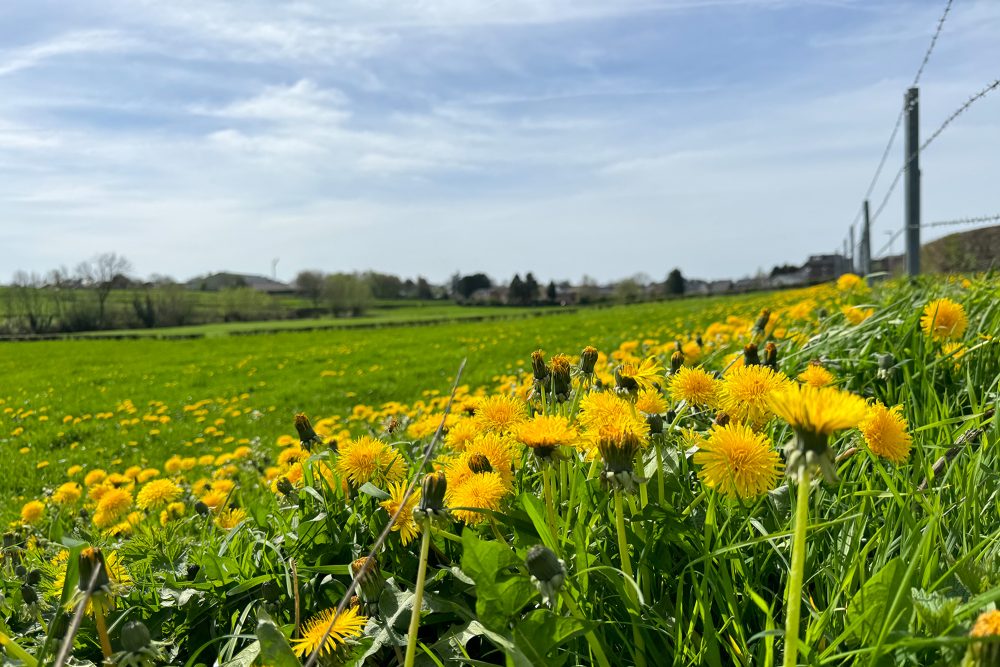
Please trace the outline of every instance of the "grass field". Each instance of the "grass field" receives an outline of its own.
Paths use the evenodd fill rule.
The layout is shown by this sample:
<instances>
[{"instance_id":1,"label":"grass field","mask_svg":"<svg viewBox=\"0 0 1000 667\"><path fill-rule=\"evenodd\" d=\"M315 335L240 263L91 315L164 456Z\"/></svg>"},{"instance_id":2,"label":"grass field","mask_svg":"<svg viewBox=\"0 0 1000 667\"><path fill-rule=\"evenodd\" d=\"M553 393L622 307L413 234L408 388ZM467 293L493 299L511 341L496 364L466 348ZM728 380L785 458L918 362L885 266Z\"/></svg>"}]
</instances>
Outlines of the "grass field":
<instances>
[{"instance_id":1,"label":"grass field","mask_svg":"<svg viewBox=\"0 0 1000 667\"><path fill-rule=\"evenodd\" d=\"M76 636L74 658L97 663L103 654L181 664L297 665L319 649L322 664L693 665L902 665L978 667L995 664L1000 636L1000 459L997 408L1000 371L1000 282L990 275L868 286L854 277L808 290L585 310L543 317L362 330L335 330L177 340L79 340L0 344L0 451L9 462L0 481L11 530L5 539L0 606L0 648L26 667L49 663L63 641L70 611L87 603L79 571L108 574ZM430 460L440 474L424 476L420 458L442 422L447 433ZM451 415L443 411L461 360L468 360ZM373 572L360 560L391 526ZM447 506L448 516L426 520L418 509ZM422 483L422 496L403 497L408 479ZM348 605L352 572L361 585ZM298 413L309 414L318 436L310 432Z\"/></svg>"}]
</instances>

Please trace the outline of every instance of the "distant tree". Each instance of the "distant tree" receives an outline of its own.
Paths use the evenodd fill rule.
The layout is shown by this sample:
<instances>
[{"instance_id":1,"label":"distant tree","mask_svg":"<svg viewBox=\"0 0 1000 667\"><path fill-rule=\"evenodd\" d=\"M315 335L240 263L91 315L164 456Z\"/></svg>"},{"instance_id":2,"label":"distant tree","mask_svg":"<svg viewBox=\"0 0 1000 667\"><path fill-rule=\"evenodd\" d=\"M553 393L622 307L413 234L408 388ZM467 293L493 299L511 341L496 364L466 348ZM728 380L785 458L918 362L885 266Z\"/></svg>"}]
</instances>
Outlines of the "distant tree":
<instances>
[{"instance_id":1,"label":"distant tree","mask_svg":"<svg viewBox=\"0 0 1000 667\"><path fill-rule=\"evenodd\" d=\"M358 316L364 313L371 305L373 298L370 284L362 277L355 274L338 273L327 276L324 282L323 299L327 306L334 315Z\"/></svg>"},{"instance_id":2,"label":"distant tree","mask_svg":"<svg viewBox=\"0 0 1000 667\"><path fill-rule=\"evenodd\" d=\"M800 267L788 264L782 265L775 265L770 272L770 277L775 277L781 275L785 275L797 273L800 269Z\"/></svg>"},{"instance_id":3,"label":"distant tree","mask_svg":"<svg viewBox=\"0 0 1000 667\"><path fill-rule=\"evenodd\" d=\"M127 274L132 270L132 266L128 259L114 252L98 254L90 260L80 263L77 268L77 273L84 285L93 289L96 296L98 309L97 316L98 326L104 326L106 322L106 303L111 291L117 286L122 286L123 280L127 283Z\"/></svg>"},{"instance_id":4,"label":"distant tree","mask_svg":"<svg viewBox=\"0 0 1000 667\"><path fill-rule=\"evenodd\" d=\"M485 274L481 273L471 274L472 275L461 276L458 280L454 282L454 293L463 299L467 299L475 292L480 289L490 289L493 285L492 280Z\"/></svg>"},{"instance_id":5,"label":"distant tree","mask_svg":"<svg viewBox=\"0 0 1000 667\"><path fill-rule=\"evenodd\" d=\"M324 281L324 277L323 273L317 270L303 270L298 273L294 281L295 286L299 293L310 300L314 307L318 307L323 293Z\"/></svg>"},{"instance_id":6,"label":"distant tree","mask_svg":"<svg viewBox=\"0 0 1000 667\"><path fill-rule=\"evenodd\" d=\"M10 287L7 291L8 307L8 315L16 323L20 323L20 328L25 329L31 333L42 333L48 331L52 327L56 314L55 303L51 296L45 288L44 280L37 274L18 271L14 276Z\"/></svg>"},{"instance_id":7,"label":"distant tree","mask_svg":"<svg viewBox=\"0 0 1000 667\"><path fill-rule=\"evenodd\" d=\"M682 295L685 293L686 285L686 281L678 267L674 268L668 275L666 281L666 293L669 295Z\"/></svg>"},{"instance_id":8,"label":"distant tree","mask_svg":"<svg viewBox=\"0 0 1000 667\"><path fill-rule=\"evenodd\" d=\"M556 303L557 299L558 293L556 285L554 281L550 281L546 289L546 293L547 301L552 304Z\"/></svg>"},{"instance_id":9,"label":"distant tree","mask_svg":"<svg viewBox=\"0 0 1000 667\"><path fill-rule=\"evenodd\" d=\"M430 300L434 298L433 291L428 281L423 277L419 275L417 282L417 298L421 300Z\"/></svg>"},{"instance_id":10,"label":"distant tree","mask_svg":"<svg viewBox=\"0 0 1000 667\"><path fill-rule=\"evenodd\" d=\"M403 290L403 282L398 276L370 271L362 276L369 284L374 298L388 300L400 298Z\"/></svg>"},{"instance_id":11,"label":"distant tree","mask_svg":"<svg viewBox=\"0 0 1000 667\"><path fill-rule=\"evenodd\" d=\"M523 301L525 293L525 284L519 274L515 274L510 283L508 289L508 303L515 304L521 304Z\"/></svg>"},{"instance_id":12,"label":"distant tree","mask_svg":"<svg viewBox=\"0 0 1000 667\"><path fill-rule=\"evenodd\" d=\"M614 288L616 300L623 303L634 303L640 300L642 296L642 285L634 278L626 278L616 283Z\"/></svg>"},{"instance_id":13,"label":"distant tree","mask_svg":"<svg viewBox=\"0 0 1000 667\"><path fill-rule=\"evenodd\" d=\"M523 305L529 305L535 303L538 298L540 287L537 281L531 272L528 272L525 277L524 286Z\"/></svg>"},{"instance_id":14,"label":"distant tree","mask_svg":"<svg viewBox=\"0 0 1000 667\"><path fill-rule=\"evenodd\" d=\"M578 299L579 303L584 304L595 302L601 298L600 289L595 279L585 274L581 279L580 285L578 289Z\"/></svg>"}]
</instances>

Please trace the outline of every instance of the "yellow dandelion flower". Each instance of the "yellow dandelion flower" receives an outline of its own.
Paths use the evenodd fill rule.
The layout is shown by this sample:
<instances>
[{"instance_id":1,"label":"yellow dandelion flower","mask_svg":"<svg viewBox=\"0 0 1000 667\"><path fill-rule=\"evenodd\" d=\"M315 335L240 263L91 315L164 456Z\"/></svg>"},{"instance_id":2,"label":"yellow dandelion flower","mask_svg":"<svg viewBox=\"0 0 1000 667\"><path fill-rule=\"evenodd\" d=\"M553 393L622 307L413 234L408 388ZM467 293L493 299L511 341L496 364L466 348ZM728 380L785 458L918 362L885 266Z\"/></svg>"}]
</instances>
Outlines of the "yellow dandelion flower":
<instances>
[{"instance_id":1,"label":"yellow dandelion flower","mask_svg":"<svg viewBox=\"0 0 1000 667\"><path fill-rule=\"evenodd\" d=\"M166 526L170 521L184 516L187 507L181 502L173 502L168 504L166 508L161 511L159 519L162 526Z\"/></svg>"},{"instance_id":2,"label":"yellow dandelion flower","mask_svg":"<svg viewBox=\"0 0 1000 667\"><path fill-rule=\"evenodd\" d=\"M79 474L83 469L81 465L71 465L67 470L67 476L72 478Z\"/></svg>"},{"instance_id":3,"label":"yellow dandelion flower","mask_svg":"<svg viewBox=\"0 0 1000 667\"><path fill-rule=\"evenodd\" d=\"M401 455L396 449L380 440L367 436L363 436L344 445L340 450L336 466L338 472L357 487L367 482L380 483L401 481L406 475L406 465Z\"/></svg>"},{"instance_id":4,"label":"yellow dandelion flower","mask_svg":"<svg viewBox=\"0 0 1000 667\"><path fill-rule=\"evenodd\" d=\"M668 387L668 392L674 401L684 401L691 405L711 407L715 405L718 399L720 384L712 375L700 367L685 367L679 369L677 373L671 376Z\"/></svg>"},{"instance_id":5,"label":"yellow dandelion flower","mask_svg":"<svg viewBox=\"0 0 1000 667\"><path fill-rule=\"evenodd\" d=\"M551 455L556 447L574 445L580 436L576 430L565 417L554 415L535 415L532 419L521 424L516 431L516 440L535 451L539 456Z\"/></svg>"},{"instance_id":6,"label":"yellow dandelion flower","mask_svg":"<svg viewBox=\"0 0 1000 667\"><path fill-rule=\"evenodd\" d=\"M631 404L611 393L599 393L591 392L581 402L581 409L578 421L585 426L585 438L581 443L583 449L592 457L598 444L602 442L621 442L625 440L634 440L639 447L648 445L649 427L647 421L639 416Z\"/></svg>"},{"instance_id":7,"label":"yellow dandelion flower","mask_svg":"<svg viewBox=\"0 0 1000 667\"><path fill-rule=\"evenodd\" d=\"M151 468L145 469L136 477L137 482L141 483L145 483L154 478L159 476L160 472L159 470Z\"/></svg>"},{"instance_id":8,"label":"yellow dandelion flower","mask_svg":"<svg viewBox=\"0 0 1000 667\"><path fill-rule=\"evenodd\" d=\"M721 383L718 406L734 420L746 423L755 428L761 427L772 416L772 410L769 405L768 400L790 383L787 377L767 367L755 365L732 368Z\"/></svg>"},{"instance_id":9,"label":"yellow dandelion flower","mask_svg":"<svg viewBox=\"0 0 1000 667\"><path fill-rule=\"evenodd\" d=\"M94 524L99 528L106 528L118 522L131 508L133 501L131 493L127 490L113 487L109 487L98 502L93 519Z\"/></svg>"},{"instance_id":10,"label":"yellow dandelion flower","mask_svg":"<svg viewBox=\"0 0 1000 667\"><path fill-rule=\"evenodd\" d=\"M962 305L946 298L942 298L931 302L925 306L920 322L921 327L925 334L935 340L939 341L960 339L964 334L969 322L964 309Z\"/></svg>"},{"instance_id":11,"label":"yellow dandelion flower","mask_svg":"<svg viewBox=\"0 0 1000 667\"><path fill-rule=\"evenodd\" d=\"M447 506L454 508L475 508L496 511L500 510L500 504L508 489L499 475L495 472L473 474L454 489L449 481L447 492ZM475 525L484 521L488 518L488 514L472 509L453 509L453 517L470 525Z\"/></svg>"},{"instance_id":12,"label":"yellow dandelion flower","mask_svg":"<svg viewBox=\"0 0 1000 667\"><path fill-rule=\"evenodd\" d=\"M615 380L619 389L633 394L639 390L652 388L658 381L662 381L664 373L664 368L655 357L650 357L637 364L633 362L623 362L615 371Z\"/></svg>"},{"instance_id":13,"label":"yellow dandelion flower","mask_svg":"<svg viewBox=\"0 0 1000 667\"><path fill-rule=\"evenodd\" d=\"M638 395L635 406L637 410L648 415L658 415L667 412L667 404L661 392L655 389L643 389Z\"/></svg>"},{"instance_id":14,"label":"yellow dandelion flower","mask_svg":"<svg viewBox=\"0 0 1000 667\"><path fill-rule=\"evenodd\" d=\"M849 323L855 326L862 323L874 314L874 309L870 308L863 308L851 305L841 306L841 311Z\"/></svg>"},{"instance_id":15,"label":"yellow dandelion flower","mask_svg":"<svg viewBox=\"0 0 1000 667\"><path fill-rule=\"evenodd\" d=\"M108 475L104 470L96 469L87 473L84 479L84 485L88 487L95 486L102 483Z\"/></svg>"},{"instance_id":16,"label":"yellow dandelion flower","mask_svg":"<svg viewBox=\"0 0 1000 667\"><path fill-rule=\"evenodd\" d=\"M473 469L469 465L478 459L481 463L484 459L489 470L498 474L505 486L511 486L513 479L513 470L515 458L519 453L516 443L508 437L495 433L485 433L476 437L459 456L450 461L445 469L448 479L448 485L457 487L473 474Z\"/></svg>"},{"instance_id":17,"label":"yellow dandelion flower","mask_svg":"<svg viewBox=\"0 0 1000 667\"><path fill-rule=\"evenodd\" d=\"M66 482L58 487L52 495L53 502L59 505L71 505L77 502L82 497L82 487L78 484L74 482Z\"/></svg>"},{"instance_id":18,"label":"yellow dandelion flower","mask_svg":"<svg viewBox=\"0 0 1000 667\"><path fill-rule=\"evenodd\" d=\"M725 426L714 428L707 437L699 443L699 449L694 455L694 461L700 468L697 474L705 485L730 498L748 499L757 497L775 488L782 466L780 458L767 436L755 432L745 424L731 423Z\"/></svg>"},{"instance_id":19,"label":"yellow dandelion flower","mask_svg":"<svg viewBox=\"0 0 1000 667\"><path fill-rule=\"evenodd\" d=\"M175 483L168 479L156 479L147 483L141 488L136 497L136 503L139 508L146 510L157 509L177 499L182 494L182 489Z\"/></svg>"},{"instance_id":20,"label":"yellow dandelion flower","mask_svg":"<svg viewBox=\"0 0 1000 667\"><path fill-rule=\"evenodd\" d=\"M789 384L783 390L774 393L769 397L768 404L771 410L790 425L796 431L811 436L827 436L839 430L855 427L865 416L867 409L865 401L860 397L833 387L816 387L808 385Z\"/></svg>"},{"instance_id":21,"label":"yellow dandelion flower","mask_svg":"<svg viewBox=\"0 0 1000 667\"><path fill-rule=\"evenodd\" d=\"M234 528L247 518L247 512L241 508L230 508L221 512L215 517L214 522L216 526L223 530L228 531Z\"/></svg>"},{"instance_id":22,"label":"yellow dandelion flower","mask_svg":"<svg viewBox=\"0 0 1000 667\"><path fill-rule=\"evenodd\" d=\"M402 509L392 525L392 531L399 532L402 545L408 545L420 532L420 526L413 518L413 509L419 501L421 496L421 490L419 486L414 488L413 492L406 501L404 506L402 501L408 485L404 483L394 483L389 485L388 491L391 497L380 504L387 512L391 518L402 505Z\"/></svg>"},{"instance_id":23,"label":"yellow dandelion flower","mask_svg":"<svg viewBox=\"0 0 1000 667\"><path fill-rule=\"evenodd\" d=\"M310 655L318 649L321 657L337 651L340 646L361 635L367 622L367 617L360 615L358 607L350 607L337 616L335 608L328 609L313 617L304 624L301 637L293 641L292 647L295 654L301 658Z\"/></svg>"},{"instance_id":24,"label":"yellow dandelion flower","mask_svg":"<svg viewBox=\"0 0 1000 667\"><path fill-rule=\"evenodd\" d=\"M978 617L969 634L970 637L983 640L991 637L991 641L981 641L970 643L967 648L965 658L962 663L963 667L994 667L1000 663L1000 643L994 639L1000 635L1000 610L991 610L981 613Z\"/></svg>"},{"instance_id":25,"label":"yellow dandelion flower","mask_svg":"<svg viewBox=\"0 0 1000 667\"><path fill-rule=\"evenodd\" d=\"M796 377L797 379L804 384L810 385L816 387L822 387L835 383L835 377L825 368L819 362L810 362L806 369Z\"/></svg>"},{"instance_id":26,"label":"yellow dandelion flower","mask_svg":"<svg viewBox=\"0 0 1000 667\"><path fill-rule=\"evenodd\" d=\"M228 492L219 490L213 490L206 493L200 497L200 501L206 505L211 511L216 512L222 509L228 497Z\"/></svg>"},{"instance_id":27,"label":"yellow dandelion flower","mask_svg":"<svg viewBox=\"0 0 1000 667\"><path fill-rule=\"evenodd\" d=\"M862 278L852 273L841 275L836 282L837 289L841 291L863 291L867 289L867 285Z\"/></svg>"},{"instance_id":28,"label":"yellow dandelion flower","mask_svg":"<svg viewBox=\"0 0 1000 667\"><path fill-rule=\"evenodd\" d=\"M909 455L913 439L907 431L908 423L902 415L902 406L898 405L888 408L880 403L874 403L868 409L867 413L858 425L866 443L873 453L897 464L903 462Z\"/></svg>"},{"instance_id":29,"label":"yellow dandelion flower","mask_svg":"<svg viewBox=\"0 0 1000 667\"><path fill-rule=\"evenodd\" d=\"M44 515L45 505L41 501L33 500L24 504L20 513L21 519L25 524L32 525L37 524Z\"/></svg>"},{"instance_id":30,"label":"yellow dandelion flower","mask_svg":"<svg viewBox=\"0 0 1000 667\"><path fill-rule=\"evenodd\" d=\"M305 461L310 457L310 453L297 445L294 445L282 450L278 457L277 461L280 466L287 467L292 465L293 463Z\"/></svg>"},{"instance_id":31,"label":"yellow dandelion flower","mask_svg":"<svg viewBox=\"0 0 1000 667\"><path fill-rule=\"evenodd\" d=\"M497 395L483 399L476 410L473 418L480 430L501 433L509 433L528 417L525 403L519 399L511 396Z\"/></svg>"},{"instance_id":32,"label":"yellow dandelion flower","mask_svg":"<svg viewBox=\"0 0 1000 667\"><path fill-rule=\"evenodd\" d=\"M480 430L475 420L469 418L465 418L457 421L449 430L444 439L445 445L457 452L463 451L470 442L479 434Z\"/></svg>"}]
</instances>

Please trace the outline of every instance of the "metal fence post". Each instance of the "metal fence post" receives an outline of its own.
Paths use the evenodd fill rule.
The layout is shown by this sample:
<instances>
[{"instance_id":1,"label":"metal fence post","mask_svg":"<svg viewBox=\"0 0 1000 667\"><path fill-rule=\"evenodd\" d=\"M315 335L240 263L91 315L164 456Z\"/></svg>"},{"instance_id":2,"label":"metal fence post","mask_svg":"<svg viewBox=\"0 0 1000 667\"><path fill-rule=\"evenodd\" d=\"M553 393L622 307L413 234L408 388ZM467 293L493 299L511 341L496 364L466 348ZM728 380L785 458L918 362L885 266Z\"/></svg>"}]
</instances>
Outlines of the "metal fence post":
<instances>
[{"instance_id":1,"label":"metal fence post","mask_svg":"<svg viewBox=\"0 0 1000 667\"><path fill-rule=\"evenodd\" d=\"M868 200L865 199L863 208L864 212L864 218L861 236L860 255L860 271L862 275L867 275L872 272L871 259L870 221L869 204Z\"/></svg>"},{"instance_id":2,"label":"metal fence post","mask_svg":"<svg viewBox=\"0 0 1000 667\"><path fill-rule=\"evenodd\" d=\"M911 276L920 275L920 203L919 126L918 88L913 87L908 89L905 99L906 106L905 177L905 241L907 273Z\"/></svg>"}]
</instances>

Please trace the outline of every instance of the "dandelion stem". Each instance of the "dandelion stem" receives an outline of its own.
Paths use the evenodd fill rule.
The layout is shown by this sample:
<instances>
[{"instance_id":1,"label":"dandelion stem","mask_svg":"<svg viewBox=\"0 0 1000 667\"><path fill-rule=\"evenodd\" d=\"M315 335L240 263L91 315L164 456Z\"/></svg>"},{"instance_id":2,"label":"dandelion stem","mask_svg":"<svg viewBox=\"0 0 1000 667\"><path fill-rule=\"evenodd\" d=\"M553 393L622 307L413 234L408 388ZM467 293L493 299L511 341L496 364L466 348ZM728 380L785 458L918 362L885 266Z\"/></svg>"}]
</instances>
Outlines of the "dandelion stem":
<instances>
[{"instance_id":1,"label":"dandelion stem","mask_svg":"<svg viewBox=\"0 0 1000 667\"><path fill-rule=\"evenodd\" d=\"M592 630L588 630L585 634L587 640L596 661L600 667L611 667L601 644ZM573 617L581 621L586 620L575 601L566 589L562 589L561 596Z\"/></svg>"},{"instance_id":2,"label":"dandelion stem","mask_svg":"<svg viewBox=\"0 0 1000 667\"><path fill-rule=\"evenodd\" d=\"M553 485L551 477L552 472L550 464L543 463L542 467L543 479L543 490L545 499L547 518L549 528L553 541L553 549L558 551L559 539L559 535L557 528L556 514L553 497Z\"/></svg>"},{"instance_id":3,"label":"dandelion stem","mask_svg":"<svg viewBox=\"0 0 1000 667\"><path fill-rule=\"evenodd\" d=\"M634 576L629 554L625 531L622 495L620 489L614 489L614 505L617 536L620 555L621 568L627 577L634 580ZM637 667L645 667L644 642L634 616L632 620L633 638L636 651L635 655ZM639 604L634 590L630 585L626 585L628 595L638 611Z\"/></svg>"},{"instance_id":4,"label":"dandelion stem","mask_svg":"<svg viewBox=\"0 0 1000 667\"><path fill-rule=\"evenodd\" d=\"M800 476L795 514L791 567L786 599L786 625L785 636L784 667L795 667L797 663L799 639L799 631L800 613L808 521L810 482L810 470L804 469Z\"/></svg>"},{"instance_id":5,"label":"dandelion stem","mask_svg":"<svg viewBox=\"0 0 1000 667\"><path fill-rule=\"evenodd\" d=\"M110 661L113 652L111 646L103 610L99 609L99 605L94 604L94 612L95 622L102 650L106 661Z\"/></svg>"},{"instance_id":6,"label":"dandelion stem","mask_svg":"<svg viewBox=\"0 0 1000 667\"><path fill-rule=\"evenodd\" d=\"M429 519L425 519L423 529L420 557L408 635L407 648L405 658L405 667L413 667L415 661L417 640L425 581L426 569L431 538L431 527Z\"/></svg>"},{"instance_id":7,"label":"dandelion stem","mask_svg":"<svg viewBox=\"0 0 1000 667\"><path fill-rule=\"evenodd\" d=\"M664 507L665 505L664 499L665 495L665 484L663 472L663 459L661 450L662 442L662 438L658 437L654 443L657 465L657 486L659 507Z\"/></svg>"}]
</instances>

